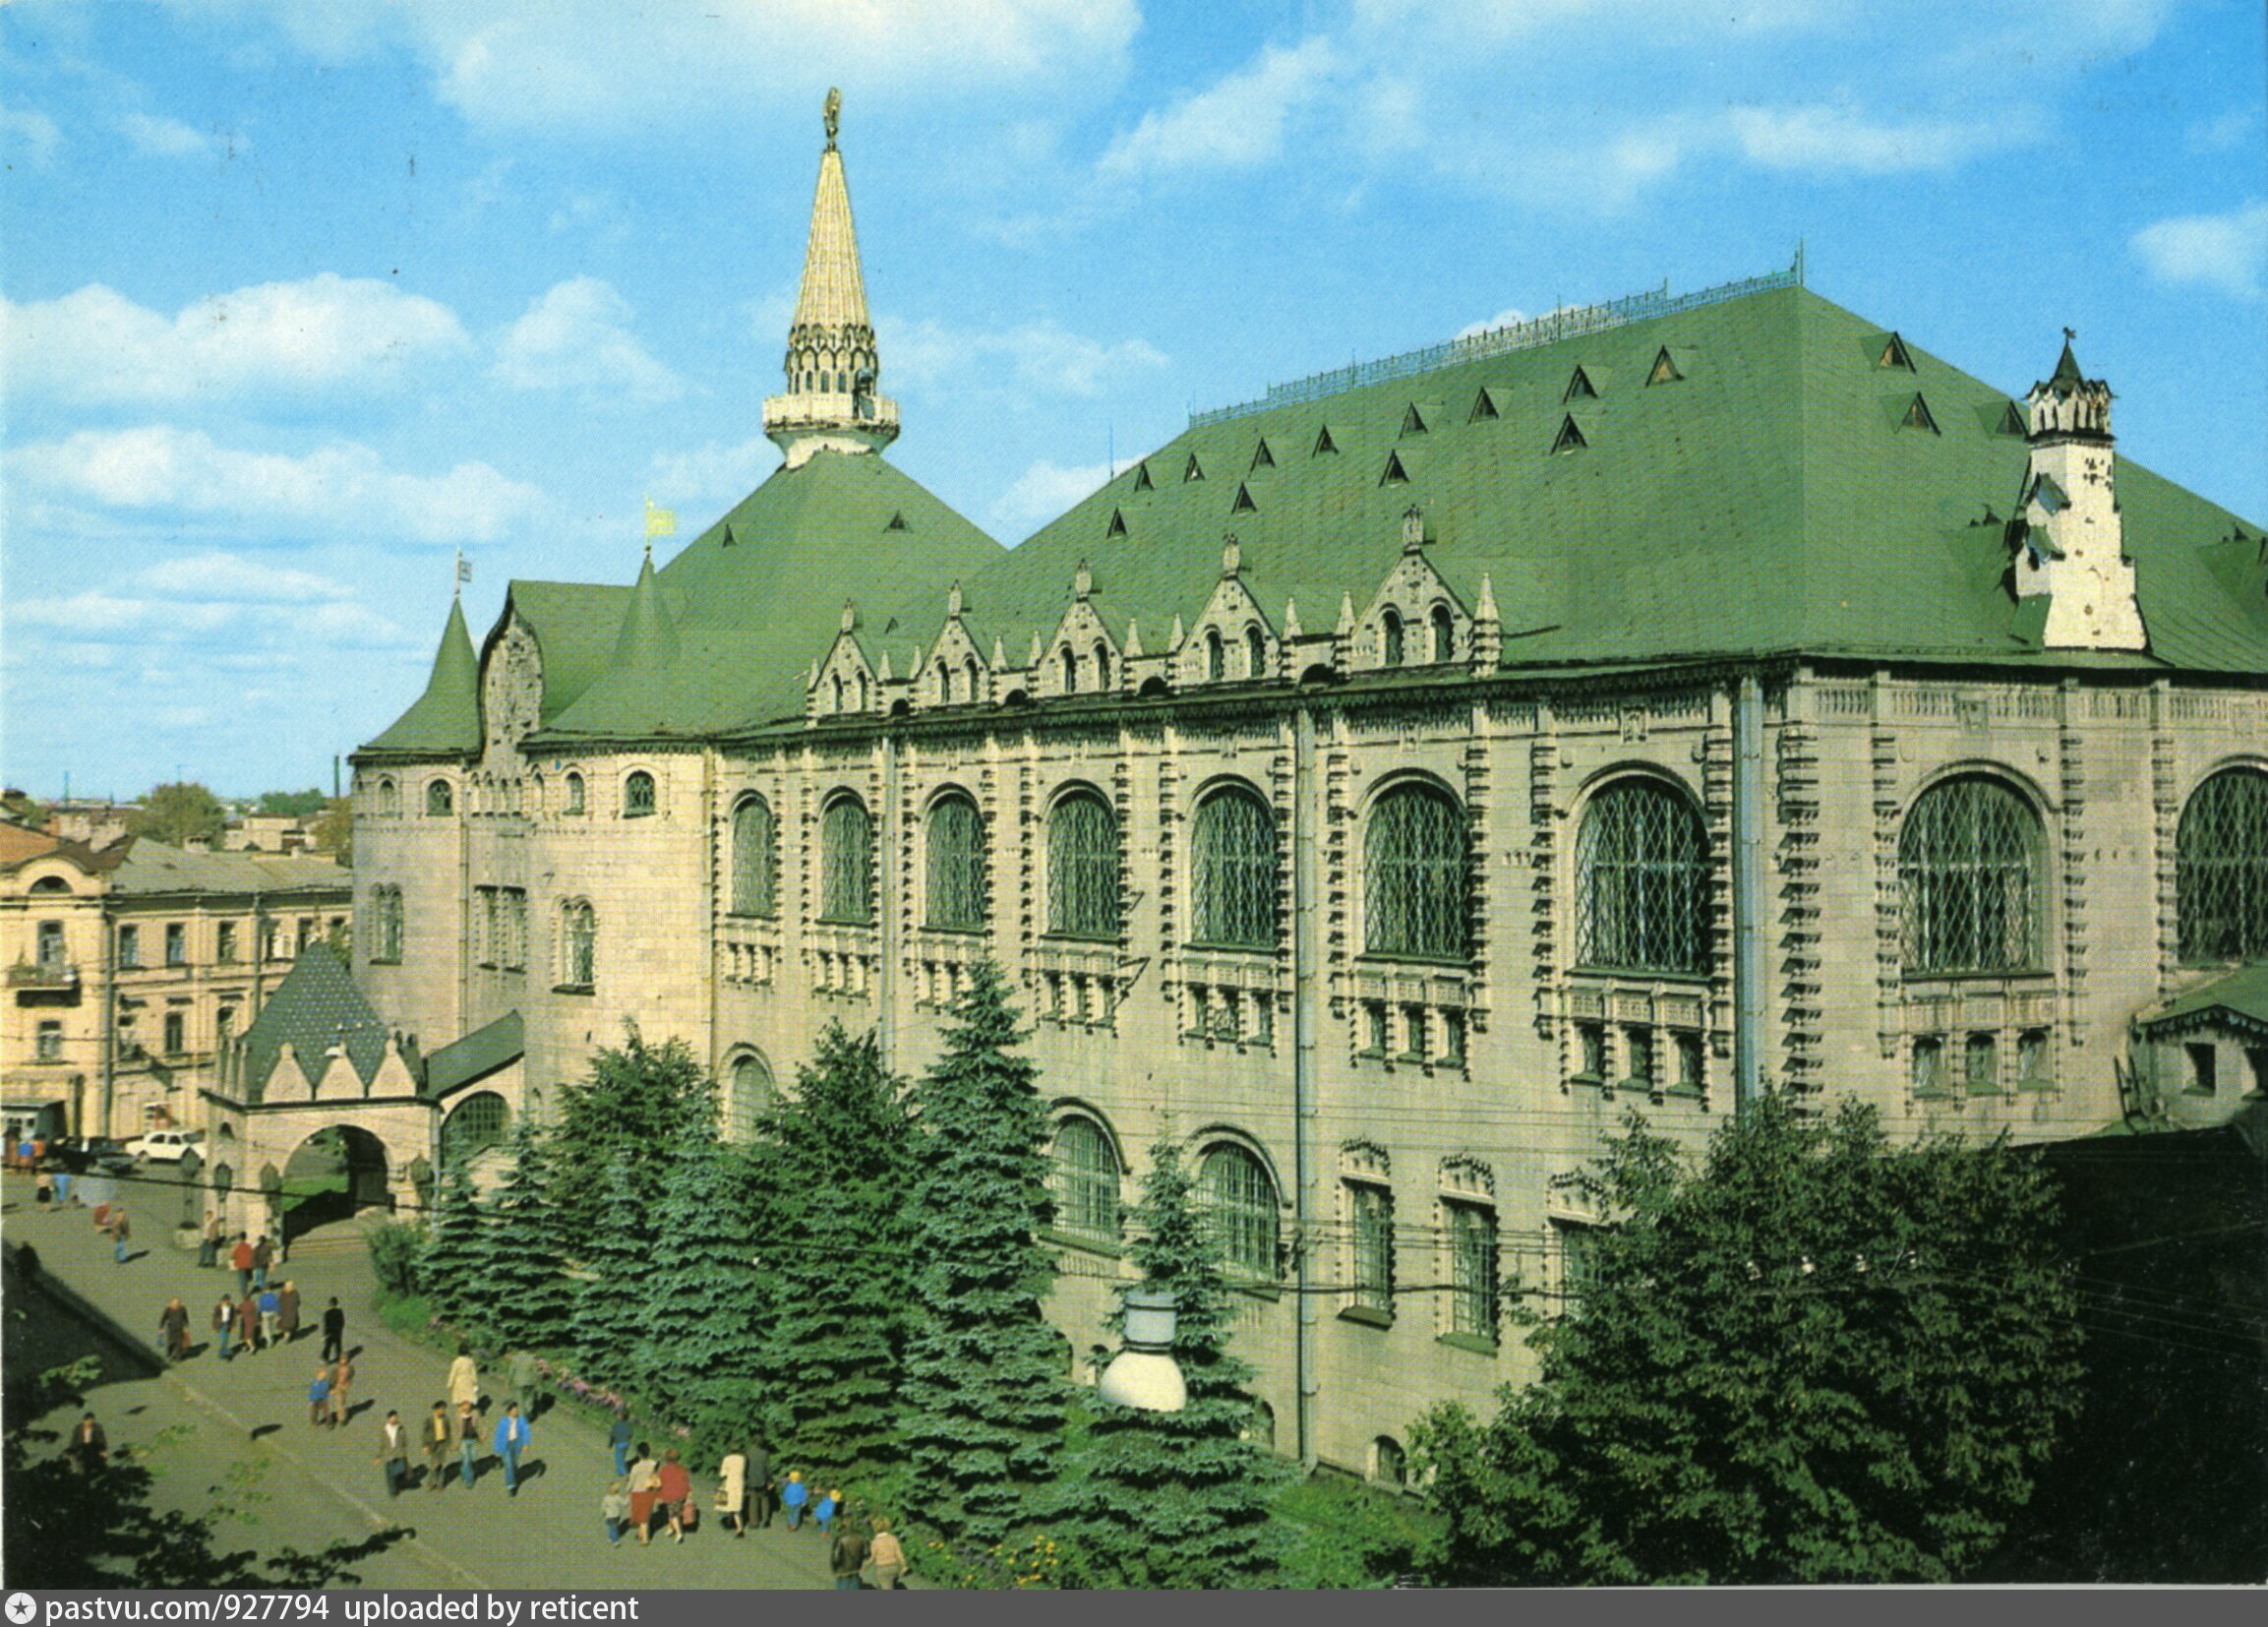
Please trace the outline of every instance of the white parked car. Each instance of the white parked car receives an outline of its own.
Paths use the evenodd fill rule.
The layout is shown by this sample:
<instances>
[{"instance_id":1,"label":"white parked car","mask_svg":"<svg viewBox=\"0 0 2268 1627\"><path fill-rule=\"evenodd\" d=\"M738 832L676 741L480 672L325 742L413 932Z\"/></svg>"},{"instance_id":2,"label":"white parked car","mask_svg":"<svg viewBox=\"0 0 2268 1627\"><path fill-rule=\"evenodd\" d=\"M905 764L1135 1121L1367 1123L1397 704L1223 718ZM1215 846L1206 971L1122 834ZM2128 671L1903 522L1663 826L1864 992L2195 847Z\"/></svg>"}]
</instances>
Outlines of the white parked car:
<instances>
[{"instance_id":1,"label":"white parked car","mask_svg":"<svg viewBox=\"0 0 2268 1627\"><path fill-rule=\"evenodd\" d=\"M202 1140L202 1131L193 1130L168 1129L152 1131L126 1144L125 1152L135 1158L154 1162L179 1162L187 1152Z\"/></svg>"}]
</instances>

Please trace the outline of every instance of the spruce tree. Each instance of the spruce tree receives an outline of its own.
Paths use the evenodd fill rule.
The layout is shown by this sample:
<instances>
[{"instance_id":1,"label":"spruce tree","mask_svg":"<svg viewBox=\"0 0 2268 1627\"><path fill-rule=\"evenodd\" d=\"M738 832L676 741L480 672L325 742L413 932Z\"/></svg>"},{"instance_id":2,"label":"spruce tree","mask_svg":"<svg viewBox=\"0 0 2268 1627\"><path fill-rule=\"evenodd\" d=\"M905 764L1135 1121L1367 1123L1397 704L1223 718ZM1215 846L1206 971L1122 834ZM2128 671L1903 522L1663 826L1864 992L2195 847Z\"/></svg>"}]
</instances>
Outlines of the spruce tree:
<instances>
[{"instance_id":1,"label":"spruce tree","mask_svg":"<svg viewBox=\"0 0 2268 1627\"><path fill-rule=\"evenodd\" d=\"M1035 1064L1011 1052L1020 1037L996 967L981 964L944 1036L945 1048L914 1093L921 1125L914 1194L913 1315L904 1393L915 1498L923 1516L951 1537L995 1543L1029 1519L1037 1491L1053 1478L1064 1419L1065 1345L1041 1315L1054 1268L1038 1235L1051 1216L1044 1149L1048 1125L1037 1093Z\"/></svg>"},{"instance_id":2,"label":"spruce tree","mask_svg":"<svg viewBox=\"0 0 2268 1627\"><path fill-rule=\"evenodd\" d=\"M658 1208L673 1153L690 1136L716 1134L717 1099L715 1083L684 1040L676 1037L658 1046L647 1043L634 1023L626 1023L624 1046L595 1050L587 1077L565 1088L560 1115L551 1135L554 1196L567 1236L584 1237L597 1226L607 1164L617 1157L627 1162L642 1200Z\"/></svg>"},{"instance_id":3,"label":"spruce tree","mask_svg":"<svg viewBox=\"0 0 2268 1627\"><path fill-rule=\"evenodd\" d=\"M1252 1438L1256 1405L1248 1392L1251 1367L1230 1352L1229 1297L1214 1239L1195 1199L1195 1182L1176 1143L1162 1140L1153 1150L1128 1254L1148 1284L1172 1292L1177 1314L1171 1354L1187 1385L1187 1403L1179 1414L1152 1413L1099 1402L1054 1529L1070 1538L1088 1585L1120 1588L1220 1588L1266 1585L1274 1567L1264 1547L1272 1494L1283 1472ZM1113 1332L1122 1331L1122 1311L1109 1318Z\"/></svg>"},{"instance_id":4,"label":"spruce tree","mask_svg":"<svg viewBox=\"0 0 2268 1627\"><path fill-rule=\"evenodd\" d=\"M429 1220L427 1243L419 1259L417 1274L420 1287L438 1313L477 1336L485 1334L489 1301L483 1278L489 1264L488 1228L464 1159L450 1160L445 1171L436 1209Z\"/></svg>"},{"instance_id":5,"label":"spruce tree","mask_svg":"<svg viewBox=\"0 0 2268 1627\"><path fill-rule=\"evenodd\" d=\"M557 1213L548 1191L552 1167L542 1138L531 1117L521 1115L511 1137L511 1164L504 1180L485 1207L490 1218L484 1291L492 1330L506 1346L550 1350L562 1345L569 1335L574 1297L563 1268L564 1253Z\"/></svg>"},{"instance_id":6,"label":"spruce tree","mask_svg":"<svg viewBox=\"0 0 2268 1627\"><path fill-rule=\"evenodd\" d=\"M674 1421L691 1426L696 1456L713 1462L726 1441L744 1436L762 1409L763 1351L769 1326L769 1296L753 1255L739 1166L711 1133L683 1142L673 1163L650 1273L642 1282L622 1285L638 1311L640 1336L630 1356L637 1386L653 1405Z\"/></svg>"},{"instance_id":7,"label":"spruce tree","mask_svg":"<svg viewBox=\"0 0 2268 1627\"><path fill-rule=\"evenodd\" d=\"M626 1159L613 1158L604 1167L598 1224L583 1238L578 1252L584 1273L574 1286L574 1340L582 1377L619 1388L633 1382L631 1358L647 1322L646 1295L654 1261L655 1216L644 1204L633 1170Z\"/></svg>"},{"instance_id":8,"label":"spruce tree","mask_svg":"<svg viewBox=\"0 0 2268 1627\"><path fill-rule=\"evenodd\" d=\"M783 1379L774 1391L770 1416L779 1446L830 1473L883 1467L904 1457L896 1413L905 1336L905 1275L913 1241L906 1198L913 1168L914 1125L903 1098L903 1082L886 1071L873 1035L854 1040L836 1023L820 1036L813 1065L799 1069L797 1095L769 1110L759 1124L769 1201L763 1252L773 1272L775 1314L768 1366Z\"/></svg>"}]
</instances>

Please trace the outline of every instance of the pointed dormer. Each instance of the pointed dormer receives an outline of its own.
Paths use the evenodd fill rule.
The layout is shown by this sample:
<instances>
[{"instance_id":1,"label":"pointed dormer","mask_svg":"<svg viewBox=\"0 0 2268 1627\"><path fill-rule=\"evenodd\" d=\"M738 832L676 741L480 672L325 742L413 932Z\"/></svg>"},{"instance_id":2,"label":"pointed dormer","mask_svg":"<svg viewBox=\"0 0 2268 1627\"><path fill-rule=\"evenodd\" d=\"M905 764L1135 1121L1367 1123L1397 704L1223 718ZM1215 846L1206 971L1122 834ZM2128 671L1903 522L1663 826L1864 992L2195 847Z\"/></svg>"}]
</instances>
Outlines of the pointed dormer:
<instances>
[{"instance_id":1,"label":"pointed dormer","mask_svg":"<svg viewBox=\"0 0 2268 1627\"><path fill-rule=\"evenodd\" d=\"M460 601L454 597L424 693L403 715L366 749L443 753L477 752L481 743L478 660L473 650Z\"/></svg>"},{"instance_id":2,"label":"pointed dormer","mask_svg":"<svg viewBox=\"0 0 2268 1627\"><path fill-rule=\"evenodd\" d=\"M2136 598L2134 567L2123 551L2122 518L2117 499L2110 389L2105 381L2087 379L2080 373L2067 329L2059 361L2051 380L2035 384L2026 398L2028 463L2018 515L2010 524L2013 585L2018 598L2044 597L2049 601L2041 639L2045 647L2141 650L2148 640Z\"/></svg>"},{"instance_id":3,"label":"pointed dormer","mask_svg":"<svg viewBox=\"0 0 2268 1627\"><path fill-rule=\"evenodd\" d=\"M840 93L830 90L825 106L826 143L822 155L799 298L789 334L785 365L787 392L765 399L763 430L783 451L788 468L798 467L818 451L873 452L889 444L898 434L898 405L879 393L879 356L867 309L847 184L837 145Z\"/></svg>"},{"instance_id":4,"label":"pointed dormer","mask_svg":"<svg viewBox=\"0 0 2268 1627\"><path fill-rule=\"evenodd\" d=\"M675 661L679 651L678 635L663 601L648 546L618 638L614 655L614 667L619 670L664 667Z\"/></svg>"}]
</instances>

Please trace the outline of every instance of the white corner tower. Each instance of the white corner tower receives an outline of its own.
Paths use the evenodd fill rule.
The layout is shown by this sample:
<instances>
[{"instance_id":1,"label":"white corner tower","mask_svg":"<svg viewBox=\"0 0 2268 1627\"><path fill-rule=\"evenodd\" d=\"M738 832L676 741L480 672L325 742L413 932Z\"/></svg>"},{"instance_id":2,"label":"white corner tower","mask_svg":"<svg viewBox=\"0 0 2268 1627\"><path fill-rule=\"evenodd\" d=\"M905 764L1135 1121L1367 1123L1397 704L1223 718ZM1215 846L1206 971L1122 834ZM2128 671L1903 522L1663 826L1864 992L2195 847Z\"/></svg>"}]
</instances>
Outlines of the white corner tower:
<instances>
[{"instance_id":1,"label":"white corner tower","mask_svg":"<svg viewBox=\"0 0 2268 1627\"><path fill-rule=\"evenodd\" d=\"M879 357L868 315L849 195L837 144L840 91L829 90L824 112L826 142L821 161L799 298L790 331L785 365L787 392L764 400L763 432L783 450L787 468L798 467L819 451L876 452L896 438L899 429L897 404L879 393Z\"/></svg>"},{"instance_id":2,"label":"white corner tower","mask_svg":"<svg viewBox=\"0 0 2268 1627\"><path fill-rule=\"evenodd\" d=\"M2145 650L2147 636L2136 596L2134 567L2123 551L2122 520L2116 494L2110 389L2105 381L2082 378L2067 331L2059 362L2051 380L2035 384L2027 397L2028 466L2017 521L2011 526L2014 544L2013 584L2018 599L2045 596L2049 602L2042 639L2045 648Z\"/></svg>"}]
</instances>

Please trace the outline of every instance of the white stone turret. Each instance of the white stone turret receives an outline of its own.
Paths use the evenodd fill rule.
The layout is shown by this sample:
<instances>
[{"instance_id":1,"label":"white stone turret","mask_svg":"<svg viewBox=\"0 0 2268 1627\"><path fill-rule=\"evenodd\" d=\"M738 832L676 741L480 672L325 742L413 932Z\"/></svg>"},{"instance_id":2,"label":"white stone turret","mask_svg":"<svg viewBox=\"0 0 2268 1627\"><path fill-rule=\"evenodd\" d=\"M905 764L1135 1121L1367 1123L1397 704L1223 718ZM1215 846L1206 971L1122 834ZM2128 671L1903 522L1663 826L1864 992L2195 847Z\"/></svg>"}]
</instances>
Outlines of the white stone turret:
<instances>
[{"instance_id":1,"label":"white stone turret","mask_svg":"<svg viewBox=\"0 0 2268 1627\"><path fill-rule=\"evenodd\" d=\"M763 432L784 451L787 467L796 468L820 450L860 452L877 451L895 439L899 430L897 403L879 394L879 355L867 309L848 191L837 144L840 94L831 89L825 106L826 145L822 156L798 305L791 326L785 363L787 392L764 400Z\"/></svg>"},{"instance_id":2,"label":"white stone turret","mask_svg":"<svg viewBox=\"0 0 2268 1627\"><path fill-rule=\"evenodd\" d=\"M2018 517L2011 526L2014 589L2018 597L2049 599L2042 643L2049 648L2145 649L2148 641L2136 596L2134 567L2123 551L2122 520L2116 495L2110 390L2105 381L2084 379L2079 370L2067 334L2054 377L2034 386L2027 397L2028 464Z\"/></svg>"}]
</instances>

